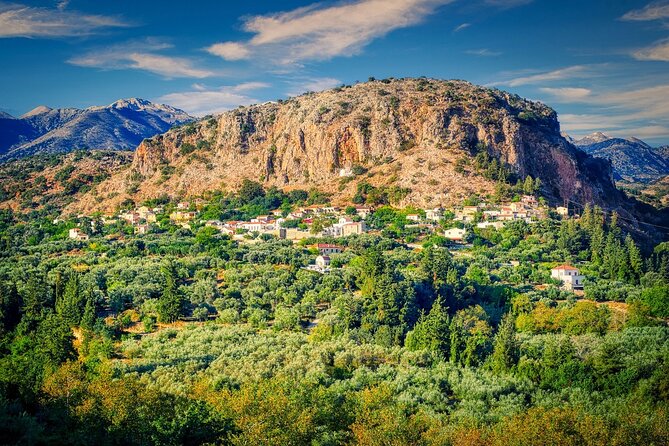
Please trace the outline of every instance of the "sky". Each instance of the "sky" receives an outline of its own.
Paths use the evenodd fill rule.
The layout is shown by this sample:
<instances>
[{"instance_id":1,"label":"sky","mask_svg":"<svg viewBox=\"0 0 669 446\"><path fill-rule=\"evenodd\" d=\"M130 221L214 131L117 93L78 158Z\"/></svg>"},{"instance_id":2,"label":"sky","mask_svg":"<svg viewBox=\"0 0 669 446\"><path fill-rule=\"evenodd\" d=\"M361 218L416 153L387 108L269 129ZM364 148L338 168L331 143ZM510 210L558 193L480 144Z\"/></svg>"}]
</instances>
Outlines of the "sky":
<instances>
[{"instance_id":1,"label":"sky","mask_svg":"<svg viewBox=\"0 0 669 446\"><path fill-rule=\"evenodd\" d=\"M78 1L0 1L0 110L18 116L39 105L80 108L111 103L120 98L139 97L181 108L194 115L201 116L250 104L377 78L426 76L441 79L459 79L512 92L545 103L557 110L563 131L577 138L597 130L618 137L638 137L652 144L669 144L669 0L452 0L246 1L156 1L152 0Z\"/></svg>"}]
</instances>

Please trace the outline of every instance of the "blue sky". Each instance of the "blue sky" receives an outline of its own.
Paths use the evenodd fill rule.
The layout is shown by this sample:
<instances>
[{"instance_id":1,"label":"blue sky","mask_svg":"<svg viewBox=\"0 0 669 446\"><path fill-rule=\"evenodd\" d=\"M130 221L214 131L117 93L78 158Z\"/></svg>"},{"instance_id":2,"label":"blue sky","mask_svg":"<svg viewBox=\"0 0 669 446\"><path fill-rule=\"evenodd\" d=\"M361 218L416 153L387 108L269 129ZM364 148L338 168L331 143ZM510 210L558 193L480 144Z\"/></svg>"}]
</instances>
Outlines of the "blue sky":
<instances>
[{"instance_id":1,"label":"blue sky","mask_svg":"<svg viewBox=\"0 0 669 446\"><path fill-rule=\"evenodd\" d=\"M599 0L425 0L280 1L255 0L251 2L207 1L170 2L149 0L0 2L0 83L0 109L17 116L41 104L53 107L83 107L110 103L119 98L140 97L180 107L193 114L201 115L249 104L366 80L370 75L378 78L416 76L463 79L482 85L492 86L549 104L558 111L563 129L575 137L599 130L614 136L635 136L656 144L669 144L669 1Z\"/></svg>"}]
</instances>

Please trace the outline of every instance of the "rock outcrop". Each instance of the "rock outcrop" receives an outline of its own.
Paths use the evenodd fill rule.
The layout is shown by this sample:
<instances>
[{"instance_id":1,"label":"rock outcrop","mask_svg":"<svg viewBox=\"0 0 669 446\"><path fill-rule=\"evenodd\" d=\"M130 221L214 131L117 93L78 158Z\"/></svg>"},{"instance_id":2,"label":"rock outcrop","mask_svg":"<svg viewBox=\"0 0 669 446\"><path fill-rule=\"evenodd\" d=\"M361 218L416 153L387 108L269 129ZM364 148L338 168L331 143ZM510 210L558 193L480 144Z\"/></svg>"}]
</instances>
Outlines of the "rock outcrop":
<instances>
[{"instance_id":1,"label":"rock outcrop","mask_svg":"<svg viewBox=\"0 0 669 446\"><path fill-rule=\"evenodd\" d=\"M78 209L89 210L102 206L111 209L127 198L140 200L162 194L188 196L214 189L233 189L245 178L263 182L268 186L303 188L317 187L334 193L335 201L348 201L359 182L411 190L399 204L433 205L457 203L472 193L486 194L495 192L496 183L478 174L471 161L477 154L485 152L521 179L529 176L541 178L544 195L556 202L568 200L616 205L624 198L613 184L611 166L607 161L593 158L578 149L561 136L557 114L549 107L502 91L479 87L463 81L422 79L412 79L373 81L301 96L287 100L243 107L176 128L142 142L136 150L130 171L118 174L97 188L97 199L92 194L79 201ZM350 172L366 172L352 178Z\"/></svg>"}]
</instances>

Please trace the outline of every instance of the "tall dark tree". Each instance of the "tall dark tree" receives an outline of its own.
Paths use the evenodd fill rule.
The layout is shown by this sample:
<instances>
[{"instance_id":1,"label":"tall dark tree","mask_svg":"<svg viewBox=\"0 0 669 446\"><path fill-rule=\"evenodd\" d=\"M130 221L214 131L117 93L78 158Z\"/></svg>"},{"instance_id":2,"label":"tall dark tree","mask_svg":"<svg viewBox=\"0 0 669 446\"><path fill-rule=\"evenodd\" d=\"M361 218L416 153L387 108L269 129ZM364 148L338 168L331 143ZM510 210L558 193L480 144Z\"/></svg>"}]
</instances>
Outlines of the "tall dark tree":
<instances>
[{"instance_id":1,"label":"tall dark tree","mask_svg":"<svg viewBox=\"0 0 669 446\"><path fill-rule=\"evenodd\" d=\"M90 294L86 300L86 302L81 320L81 326L83 329L91 331L94 328L96 320L96 307L94 299Z\"/></svg>"},{"instance_id":2,"label":"tall dark tree","mask_svg":"<svg viewBox=\"0 0 669 446\"><path fill-rule=\"evenodd\" d=\"M498 373L510 371L516 364L518 360L519 350L519 346L516 337L515 322L511 313L507 313L502 319L493 343L493 351L490 358L492 370Z\"/></svg>"},{"instance_id":3,"label":"tall dark tree","mask_svg":"<svg viewBox=\"0 0 669 446\"><path fill-rule=\"evenodd\" d=\"M422 315L419 321L411 332L407 336L405 345L411 350L420 350L424 349L435 352L444 357L448 356L450 339L449 326L449 319L447 310L443 305L443 300L439 297L434 303L428 315Z\"/></svg>"},{"instance_id":4,"label":"tall dark tree","mask_svg":"<svg viewBox=\"0 0 669 446\"><path fill-rule=\"evenodd\" d=\"M629 271L627 279L635 283L639 283L639 279L643 274L643 268L644 264L642 256L640 251L638 247L630 235L628 234L625 239L625 245L627 249Z\"/></svg>"},{"instance_id":5,"label":"tall dark tree","mask_svg":"<svg viewBox=\"0 0 669 446\"><path fill-rule=\"evenodd\" d=\"M21 299L16 288L16 285L12 282L0 285L0 334L14 329L19 322L21 317L20 311L21 309Z\"/></svg>"},{"instance_id":6,"label":"tall dark tree","mask_svg":"<svg viewBox=\"0 0 669 446\"><path fill-rule=\"evenodd\" d=\"M183 301L182 297L179 291L179 278L176 264L171 260L164 264L161 269L164 279L163 291L158 303L158 311L160 321L169 323L177 320L181 314Z\"/></svg>"},{"instance_id":7,"label":"tall dark tree","mask_svg":"<svg viewBox=\"0 0 669 446\"><path fill-rule=\"evenodd\" d=\"M70 326L77 326L80 324L86 302L80 287L79 278L77 273L72 272L69 277L62 295L59 298L56 303L56 310L59 316Z\"/></svg>"}]
</instances>

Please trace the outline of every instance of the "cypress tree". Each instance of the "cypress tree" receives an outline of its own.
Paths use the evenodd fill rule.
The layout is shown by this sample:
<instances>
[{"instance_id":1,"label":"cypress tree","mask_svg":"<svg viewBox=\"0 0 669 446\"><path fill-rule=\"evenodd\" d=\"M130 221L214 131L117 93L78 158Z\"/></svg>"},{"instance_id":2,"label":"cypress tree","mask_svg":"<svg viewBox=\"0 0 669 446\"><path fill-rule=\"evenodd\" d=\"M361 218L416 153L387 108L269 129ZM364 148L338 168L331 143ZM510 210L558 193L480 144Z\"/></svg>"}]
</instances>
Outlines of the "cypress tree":
<instances>
[{"instance_id":1,"label":"cypress tree","mask_svg":"<svg viewBox=\"0 0 669 446\"><path fill-rule=\"evenodd\" d=\"M81 321L81 327L87 330L92 331L95 325L96 319L96 312L95 303L93 297L89 295L90 296L86 299L86 303Z\"/></svg>"},{"instance_id":2,"label":"cypress tree","mask_svg":"<svg viewBox=\"0 0 669 446\"><path fill-rule=\"evenodd\" d=\"M21 317L20 313L21 305L21 299L14 283L10 282L4 286L0 287L0 333L13 330L19 322Z\"/></svg>"},{"instance_id":3,"label":"cypress tree","mask_svg":"<svg viewBox=\"0 0 669 446\"><path fill-rule=\"evenodd\" d=\"M178 287L178 274L176 268L176 266L173 261L168 261L161 269L165 282L161 297L159 298L158 307L159 318L161 322L171 323L177 320L181 314L182 302Z\"/></svg>"},{"instance_id":4,"label":"cypress tree","mask_svg":"<svg viewBox=\"0 0 669 446\"><path fill-rule=\"evenodd\" d=\"M534 193L534 181L532 177L528 175L525 179L523 186L523 192L528 195L530 195Z\"/></svg>"},{"instance_id":5,"label":"cypress tree","mask_svg":"<svg viewBox=\"0 0 669 446\"><path fill-rule=\"evenodd\" d=\"M499 326L498 331L495 337L493 345L493 351L491 357L491 366L493 371L497 373L503 372L507 372L515 366L518 360L518 343L516 339L515 321L511 314L507 313L503 318Z\"/></svg>"},{"instance_id":6,"label":"cypress tree","mask_svg":"<svg viewBox=\"0 0 669 446\"><path fill-rule=\"evenodd\" d=\"M445 358L449 351L449 341L450 337L449 328L449 317L440 295L433 304L431 309L425 321L426 329L426 335L427 347L429 350L437 352Z\"/></svg>"},{"instance_id":7,"label":"cypress tree","mask_svg":"<svg viewBox=\"0 0 669 446\"><path fill-rule=\"evenodd\" d=\"M639 249L630 235L628 234L625 239L625 244L627 248L629 270L630 272L628 279L634 282L634 283L638 283L643 273L643 259Z\"/></svg>"},{"instance_id":8,"label":"cypress tree","mask_svg":"<svg viewBox=\"0 0 669 446\"><path fill-rule=\"evenodd\" d=\"M84 309L85 301L81 292L80 287L78 274L72 272L69 277L62 295L56 303L56 311L69 326L76 326L80 324Z\"/></svg>"}]
</instances>

